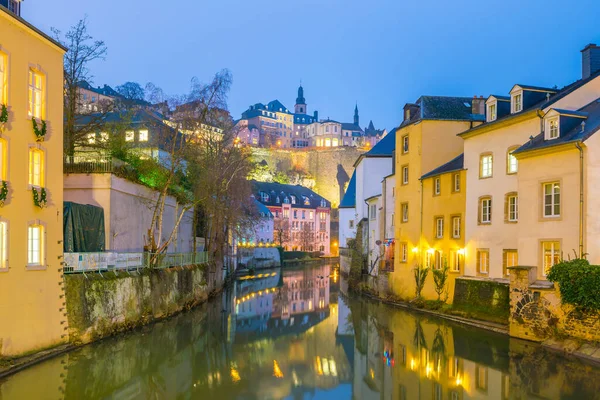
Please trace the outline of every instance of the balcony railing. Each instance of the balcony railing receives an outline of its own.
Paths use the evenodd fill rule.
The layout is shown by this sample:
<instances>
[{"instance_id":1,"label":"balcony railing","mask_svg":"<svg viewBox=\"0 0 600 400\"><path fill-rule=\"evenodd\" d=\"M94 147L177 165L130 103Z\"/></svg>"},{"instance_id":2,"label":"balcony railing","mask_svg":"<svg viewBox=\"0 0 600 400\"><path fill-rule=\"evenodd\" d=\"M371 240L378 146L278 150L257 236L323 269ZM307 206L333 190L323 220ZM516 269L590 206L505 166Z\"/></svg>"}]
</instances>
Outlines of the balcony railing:
<instances>
[{"instance_id":1,"label":"balcony railing","mask_svg":"<svg viewBox=\"0 0 600 400\"><path fill-rule=\"evenodd\" d=\"M75 273L121 271L125 271L138 270L146 268L157 268L161 269L175 267L179 267L207 263L209 259L207 252L185 253L163 253L153 257L156 254L150 253L92 252L84 253L64 253L64 259L65 263L64 270L65 274ZM152 264L153 258L155 262Z\"/></svg>"},{"instance_id":2,"label":"balcony railing","mask_svg":"<svg viewBox=\"0 0 600 400\"><path fill-rule=\"evenodd\" d=\"M78 155L76 156L64 156L64 174L71 174L84 173L88 174L93 173L110 173L114 171L115 163L111 157L93 156Z\"/></svg>"}]
</instances>

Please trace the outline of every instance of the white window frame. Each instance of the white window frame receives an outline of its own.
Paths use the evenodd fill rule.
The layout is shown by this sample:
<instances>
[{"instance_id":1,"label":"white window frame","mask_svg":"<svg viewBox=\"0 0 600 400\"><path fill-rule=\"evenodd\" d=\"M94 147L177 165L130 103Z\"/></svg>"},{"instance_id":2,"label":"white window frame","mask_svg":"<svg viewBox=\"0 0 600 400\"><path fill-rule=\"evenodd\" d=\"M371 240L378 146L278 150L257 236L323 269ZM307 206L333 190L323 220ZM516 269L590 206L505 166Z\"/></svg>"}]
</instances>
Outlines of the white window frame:
<instances>
[{"instance_id":1,"label":"white window frame","mask_svg":"<svg viewBox=\"0 0 600 400\"><path fill-rule=\"evenodd\" d=\"M128 142L133 142L135 139L135 132L131 130L129 130L125 132L125 141Z\"/></svg>"},{"instance_id":2,"label":"white window frame","mask_svg":"<svg viewBox=\"0 0 600 400\"><path fill-rule=\"evenodd\" d=\"M0 182L7 180L8 176L8 140L0 137Z\"/></svg>"},{"instance_id":3,"label":"white window frame","mask_svg":"<svg viewBox=\"0 0 600 400\"><path fill-rule=\"evenodd\" d=\"M451 257L452 257L453 262L450 268L451 273L452 272L460 272L460 269L461 255L459 251L455 250L456 251L452 251Z\"/></svg>"},{"instance_id":4,"label":"white window frame","mask_svg":"<svg viewBox=\"0 0 600 400\"><path fill-rule=\"evenodd\" d=\"M514 194L515 195L509 195L507 199L508 215L507 217L508 221L513 222L517 222L518 220L518 195Z\"/></svg>"},{"instance_id":5,"label":"white window frame","mask_svg":"<svg viewBox=\"0 0 600 400\"><path fill-rule=\"evenodd\" d=\"M492 216L492 199L488 197L480 200L480 222L483 224L491 224Z\"/></svg>"},{"instance_id":6,"label":"white window frame","mask_svg":"<svg viewBox=\"0 0 600 400\"><path fill-rule=\"evenodd\" d=\"M460 173L457 173L453 174L453 180L454 192L460 192L461 188L461 177Z\"/></svg>"},{"instance_id":7,"label":"white window frame","mask_svg":"<svg viewBox=\"0 0 600 400\"><path fill-rule=\"evenodd\" d=\"M435 222L436 232L436 239L442 239L444 235L444 218L442 217L436 217Z\"/></svg>"},{"instance_id":8,"label":"white window frame","mask_svg":"<svg viewBox=\"0 0 600 400\"><path fill-rule=\"evenodd\" d=\"M40 221L36 220L28 223L27 228L27 268L34 269L45 268L46 248L46 225ZM32 231L33 227L39 229L39 236L37 239L37 251L33 251L36 250L31 245L34 239L31 236ZM33 257L32 257L34 253L38 253L38 257L34 259Z\"/></svg>"},{"instance_id":9,"label":"white window frame","mask_svg":"<svg viewBox=\"0 0 600 400\"><path fill-rule=\"evenodd\" d=\"M400 252L401 262L405 262L404 263L408 261L408 244L404 242L400 244Z\"/></svg>"},{"instance_id":10,"label":"white window frame","mask_svg":"<svg viewBox=\"0 0 600 400\"><path fill-rule=\"evenodd\" d=\"M482 154L480 157L480 170L479 177L482 178L489 178L493 176L493 155L491 154Z\"/></svg>"},{"instance_id":11,"label":"white window frame","mask_svg":"<svg viewBox=\"0 0 600 400\"><path fill-rule=\"evenodd\" d=\"M375 204L371 204L369 207L370 211L370 219L372 220L376 219L376 206Z\"/></svg>"},{"instance_id":12,"label":"white window frame","mask_svg":"<svg viewBox=\"0 0 600 400\"><path fill-rule=\"evenodd\" d=\"M559 138L560 134L560 129L559 118L557 115L556 117L550 118L548 119L547 124L547 133L546 138L547 140L551 140Z\"/></svg>"},{"instance_id":13,"label":"white window frame","mask_svg":"<svg viewBox=\"0 0 600 400\"><path fill-rule=\"evenodd\" d=\"M149 138L149 133L148 129L140 129L138 133L138 141L141 142L148 142Z\"/></svg>"},{"instance_id":14,"label":"white window frame","mask_svg":"<svg viewBox=\"0 0 600 400\"><path fill-rule=\"evenodd\" d=\"M507 174L514 174L518 172L518 162L517 158L513 155L513 152L517 149L513 148L507 151Z\"/></svg>"},{"instance_id":15,"label":"white window frame","mask_svg":"<svg viewBox=\"0 0 600 400\"><path fill-rule=\"evenodd\" d=\"M9 270L9 232L10 228L8 220L0 218L0 272L5 272Z\"/></svg>"},{"instance_id":16,"label":"white window frame","mask_svg":"<svg viewBox=\"0 0 600 400\"><path fill-rule=\"evenodd\" d=\"M402 167L402 183L403 185L407 185L409 182L409 170L407 165L406 165Z\"/></svg>"},{"instance_id":17,"label":"white window frame","mask_svg":"<svg viewBox=\"0 0 600 400\"><path fill-rule=\"evenodd\" d=\"M514 93L511 97L512 112L515 113L521 112L523 109L523 91L519 91Z\"/></svg>"},{"instance_id":18,"label":"white window frame","mask_svg":"<svg viewBox=\"0 0 600 400\"><path fill-rule=\"evenodd\" d=\"M434 180L434 195L436 195L436 196L441 194L441 178L439 177L435 177Z\"/></svg>"},{"instance_id":19,"label":"white window frame","mask_svg":"<svg viewBox=\"0 0 600 400\"><path fill-rule=\"evenodd\" d=\"M561 258L561 244L559 240L541 240L542 256L542 276L546 277L548 272L547 271L549 268L559 262ZM546 256L546 245L550 245L549 247L550 263L547 263Z\"/></svg>"},{"instance_id":20,"label":"white window frame","mask_svg":"<svg viewBox=\"0 0 600 400\"><path fill-rule=\"evenodd\" d=\"M8 56L4 52L0 51L0 104L7 105L7 95L8 73Z\"/></svg>"},{"instance_id":21,"label":"white window frame","mask_svg":"<svg viewBox=\"0 0 600 400\"><path fill-rule=\"evenodd\" d=\"M402 154L407 154L409 151L409 135L407 134L402 137Z\"/></svg>"},{"instance_id":22,"label":"white window frame","mask_svg":"<svg viewBox=\"0 0 600 400\"><path fill-rule=\"evenodd\" d=\"M477 252L478 261L479 261L477 266L478 270L477 272L481 274L489 274L489 260L490 256L489 251L488 249L478 249ZM485 254L485 262L483 262L483 259L482 255ZM484 267L486 268L482 268L482 266Z\"/></svg>"},{"instance_id":23,"label":"white window frame","mask_svg":"<svg viewBox=\"0 0 600 400\"><path fill-rule=\"evenodd\" d=\"M401 206L402 218L402 222L408 222L409 215L408 204L409 203L402 203Z\"/></svg>"},{"instance_id":24,"label":"white window frame","mask_svg":"<svg viewBox=\"0 0 600 400\"><path fill-rule=\"evenodd\" d=\"M44 75L36 69L30 68L28 74L28 114L29 118L43 119L44 113Z\"/></svg>"},{"instance_id":25,"label":"white window frame","mask_svg":"<svg viewBox=\"0 0 600 400\"><path fill-rule=\"evenodd\" d=\"M488 105L488 110L487 121L490 122L495 121L497 118L497 103L495 100L494 102L490 102Z\"/></svg>"},{"instance_id":26,"label":"white window frame","mask_svg":"<svg viewBox=\"0 0 600 400\"><path fill-rule=\"evenodd\" d=\"M461 236L461 217L459 216L453 216L452 219L452 237L455 239L459 239Z\"/></svg>"},{"instance_id":27,"label":"white window frame","mask_svg":"<svg viewBox=\"0 0 600 400\"><path fill-rule=\"evenodd\" d=\"M561 216L561 203L560 182L557 181L553 182L543 183L542 193L543 199L542 203L543 215L544 218L557 218ZM546 193L549 187L551 193ZM548 213L547 207L550 207L550 213ZM548 199L550 201L548 204Z\"/></svg>"},{"instance_id":28,"label":"white window frame","mask_svg":"<svg viewBox=\"0 0 600 400\"><path fill-rule=\"evenodd\" d=\"M46 168L45 161L46 155L44 150L38 147L30 146L28 153L28 183L30 188L32 187L41 188L45 187L45 172ZM37 175L35 169L36 164L34 158L32 158L34 154L40 154Z\"/></svg>"}]
</instances>

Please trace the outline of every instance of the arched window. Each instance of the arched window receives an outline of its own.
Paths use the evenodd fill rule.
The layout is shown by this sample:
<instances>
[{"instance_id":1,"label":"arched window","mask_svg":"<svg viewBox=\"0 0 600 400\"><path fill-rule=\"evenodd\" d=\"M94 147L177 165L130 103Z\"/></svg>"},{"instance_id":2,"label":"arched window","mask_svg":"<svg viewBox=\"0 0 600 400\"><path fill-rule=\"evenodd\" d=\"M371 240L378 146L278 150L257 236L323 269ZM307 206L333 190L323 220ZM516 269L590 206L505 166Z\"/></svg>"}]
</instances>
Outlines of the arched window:
<instances>
[{"instance_id":1,"label":"arched window","mask_svg":"<svg viewBox=\"0 0 600 400\"><path fill-rule=\"evenodd\" d=\"M296 200L297 200L295 195L291 195L290 198L291 196L291 204L296 204Z\"/></svg>"}]
</instances>

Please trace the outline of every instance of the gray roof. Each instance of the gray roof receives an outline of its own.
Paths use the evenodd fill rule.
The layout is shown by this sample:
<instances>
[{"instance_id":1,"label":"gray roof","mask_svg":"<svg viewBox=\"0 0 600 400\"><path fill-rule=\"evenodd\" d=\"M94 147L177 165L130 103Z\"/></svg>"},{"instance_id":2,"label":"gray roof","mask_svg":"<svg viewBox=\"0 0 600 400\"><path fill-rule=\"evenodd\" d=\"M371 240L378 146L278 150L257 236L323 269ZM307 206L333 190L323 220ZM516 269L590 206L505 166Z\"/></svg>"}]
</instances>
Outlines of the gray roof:
<instances>
[{"instance_id":1,"label":"gray roof","mask_svg":"<svg viewBox=\"0 0 600 400\"><path fill-rule=\"evenodd\" d=\"M354 171L342 200L340 203L339 208L354 208L356 205L356 171Z\"/></svg>"},{"instance_id":2,"label":"gray roof","mask_svg":"<svg viewBox=\"0 0 600 400\"><path fill-rule=\"evenodd\" d=\"M363 131L361 127L353 123L342 123L342 130L347 130L357 132L361 132Z\"/></svg>"},{"instance_id":3,"label":"gray roof","mask_svg":"<svg viewBox=\"0 0 600 400\"><path fill-rule=\"evenodd\" d=\"M457 171L464 169L464 153L461 154L450 161L446 163L423 175L420 179L424 179L435 176L450 172Z\"/></svg>"},{"instance_id":4,"label":"gray roof","mask_svg":"<svg viewBox=\"0 0 600 400\"><path fill-rule=\"evenodd\" d=\"M418 112L414 113L409 121L403 121L402 126L416 122L420 120L461 120L465 121L478 120L484 121L484 115L476 115L472 114L472 97L456 97L434 96L421 96L415 104L406 104L418 107Z\"/></svg>"},{"instance_id":5,"label":"gray roof","mask_svg":"<svg viewBox=\"0 0 600 400\"><path fill-rule=\"evenodd\" d=\"M284 202L284 198L293 195L297 198L297 202L292 206L295 208L313 208L320 207L321 200L325 200L327 207L331 207L331 203L310 189L299 185L294 185L282 184L275 182L260 182L253 180L251 182L255 198L263 204L267 206L281 206ZM260 192L264 192L270 195L270 200L267 202L262 201L260 194ZM309 205L304 204L304 197L309 198ZM276 201L279 196L279 202Z\"/></svg>"}]
</instances>

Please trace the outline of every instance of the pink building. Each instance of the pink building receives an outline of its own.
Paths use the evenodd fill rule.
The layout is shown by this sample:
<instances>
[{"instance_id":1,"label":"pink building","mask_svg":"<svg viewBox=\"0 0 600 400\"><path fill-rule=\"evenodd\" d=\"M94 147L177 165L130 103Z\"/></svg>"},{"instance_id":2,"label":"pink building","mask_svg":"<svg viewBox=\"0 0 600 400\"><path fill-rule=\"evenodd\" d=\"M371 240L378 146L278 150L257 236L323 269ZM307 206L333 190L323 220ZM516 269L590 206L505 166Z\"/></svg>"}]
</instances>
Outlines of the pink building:
<instances>
[{"instance_id":1,"label":"pink building","mask_svg":"<svg viewBox=\"0 0 600 400\"><path fill-rule=\"evenodd\" d=\"M273 241L277 244L281 244L286 250L319 251L325 255L330 255L330 231L331 203L308 188L297 185L288 185L272 182L262 182L252 181L255 199L267 207L274 216Z\"/></svg>"}]
</instances>

